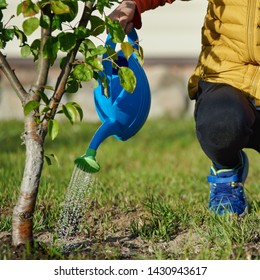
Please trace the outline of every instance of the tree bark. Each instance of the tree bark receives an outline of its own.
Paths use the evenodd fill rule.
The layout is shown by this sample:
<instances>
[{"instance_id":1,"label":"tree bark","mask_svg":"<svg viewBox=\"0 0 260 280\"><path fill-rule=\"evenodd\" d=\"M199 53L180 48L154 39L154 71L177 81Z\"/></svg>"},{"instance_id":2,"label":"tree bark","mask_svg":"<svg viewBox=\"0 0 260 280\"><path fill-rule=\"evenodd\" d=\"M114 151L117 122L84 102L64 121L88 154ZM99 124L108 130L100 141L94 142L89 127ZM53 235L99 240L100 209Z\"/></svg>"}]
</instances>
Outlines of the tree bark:
<instances>
[{"instance_id":1,"label":"tree bark","mask_svg":"<svg viewBox=\"0 0 260 280\"><path fill-rule=\"evenodd\" d=\"M24 171L19 197L13 211L12 224L13 234L12 232L13 241L13 245L16 246L23 244L32 243L33 239L33 218L36 201L39 185L41 175L43 166L44 156L44 152L43 145L46 132L41 131L41 127L35 123L33 117L29 117L25 124L25 131L23 137L25 143L26 149L26 159Z\"/></svg>"},{"instance_id":2,"label":"tree bark","mask_svg":"<svg viewBox=\"0 0 260 280\"><path fill-rule=\"evenodd\" d=\"M47 133L49 120L55 117L57 108L64 93L66 84L81 41L79 41L74 48L68 55L68 60L66 66L62 70L57 82L55 91L51 99L50 108L50 112L47 112L38 125L36 116L40 109L37 109L28 116L25 120L25 130L23 138L26 148L26 158L24 172L18 199L13 211L12 222L12 242L15 247L21 244L33 243L33 219L38 191L44 160L44 141ZM39 91L44 90L49 72L50 63L48 58L45 58L42 51L47 38L51 35L51 29L42 29L40 54L36 74L36 79L28 93L25 90L8 63L4 55L0 52L0 67L6 75L21 101L23 106L30 100L35 100L40 101ZM93 3L87 0L79 25L86 26L91 16ZM48 6L45 11L47 15L51 12Z\"/></svg>"}]
</instances>

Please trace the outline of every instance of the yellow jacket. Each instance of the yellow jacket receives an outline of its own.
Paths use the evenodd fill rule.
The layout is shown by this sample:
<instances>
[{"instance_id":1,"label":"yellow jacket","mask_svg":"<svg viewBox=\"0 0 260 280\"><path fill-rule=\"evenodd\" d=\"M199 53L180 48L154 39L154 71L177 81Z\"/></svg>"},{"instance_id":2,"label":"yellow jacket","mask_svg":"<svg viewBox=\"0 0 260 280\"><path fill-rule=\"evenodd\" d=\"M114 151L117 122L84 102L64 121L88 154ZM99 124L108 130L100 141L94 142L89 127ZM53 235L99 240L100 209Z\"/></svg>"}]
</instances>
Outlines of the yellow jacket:
<instances>
[{"instance_id":1,"label":"yellow jacket","mask_svg":"<svg viewBox=\"0 0 260 280\"><path fill-rule=\"evenodd\" d=\"M260 0L208 0L208 6L202 31L202 48L198 63L194 73L189 81L189 94L192 99L195 98L198 88L198 81L202 80L211 82L226 83L239 89L247 96L253 99L258 103L260 99Z\"/></svg>"}]
</instances>

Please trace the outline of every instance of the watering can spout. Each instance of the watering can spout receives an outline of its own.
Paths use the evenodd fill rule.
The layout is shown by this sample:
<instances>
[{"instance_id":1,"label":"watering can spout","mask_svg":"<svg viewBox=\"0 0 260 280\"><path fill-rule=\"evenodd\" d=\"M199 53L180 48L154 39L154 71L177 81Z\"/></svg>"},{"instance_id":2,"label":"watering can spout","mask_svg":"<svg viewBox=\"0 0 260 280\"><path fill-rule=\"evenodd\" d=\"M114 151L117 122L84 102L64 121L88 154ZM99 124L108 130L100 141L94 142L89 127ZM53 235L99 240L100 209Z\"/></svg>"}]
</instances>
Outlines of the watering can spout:
<instances>
[{"instance_id":1,"label":"watering can spout","mask_svg":"<svg viewBox=\"0 0 260 280\"><path fill-rule=\"evenodd\" d=\"M97 150L100 144L108 137L112 135L118 134L118 133L120 130L119 124L117 121L109 120L111 119L106 119L98 129L94 135L90 143L89 148L95 150Z\"/></svg>"},{"instance_id":2,"label":"watering can spout","mask_svg":"<svg viewBox=\"0 0 260 280\"><path fill-rule=\"evenodd\" d=\"M120 128L119 124L110 120L107 120L100 126L94 135L86 152L84 155L76 159L75 162L76 166L80 169L86 172L91 173L95 173L99 171L100 170L100 166L98 162L96 160L96 152L99 146L106 138L119 132Z\"/></svg>"},{"instance_id":3,"label":"watering can spout","mask_svg":"<svg viewBox=\"0 0 260 280\"><path fill-rule=\"evenodd\" d=\"M99 171L100 170L100 166L95 157L96 153L96 151L92 149L89 148L83 156L77 158L74 162L77 167L85 172L90 173L95 173Z\"/></svg>"}]
</instances>

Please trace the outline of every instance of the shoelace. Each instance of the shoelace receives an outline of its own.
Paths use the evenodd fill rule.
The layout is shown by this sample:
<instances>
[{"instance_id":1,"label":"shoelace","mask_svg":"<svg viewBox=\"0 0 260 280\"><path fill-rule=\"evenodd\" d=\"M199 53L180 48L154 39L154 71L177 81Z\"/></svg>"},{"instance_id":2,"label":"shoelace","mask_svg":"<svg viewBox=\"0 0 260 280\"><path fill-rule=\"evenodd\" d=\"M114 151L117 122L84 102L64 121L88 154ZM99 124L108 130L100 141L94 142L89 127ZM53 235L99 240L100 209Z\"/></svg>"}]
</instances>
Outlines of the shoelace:
<instances>
[{"instance_id":1,"label":"shoelace","mask_svg":"<svg viewBox=\"0 0 260 280\"><path fill-rule=\"evenodd\" d=\"M231 202L239 202L239 193L243 192L242 191L240 188L239 190L237 186L231 186L232 182L231 184L220 184L216 186L215 187L214 183L211 191L213 192L213 197L210 201L223 202L225 203L226 201Z\"/></svg>"}]
</instances>

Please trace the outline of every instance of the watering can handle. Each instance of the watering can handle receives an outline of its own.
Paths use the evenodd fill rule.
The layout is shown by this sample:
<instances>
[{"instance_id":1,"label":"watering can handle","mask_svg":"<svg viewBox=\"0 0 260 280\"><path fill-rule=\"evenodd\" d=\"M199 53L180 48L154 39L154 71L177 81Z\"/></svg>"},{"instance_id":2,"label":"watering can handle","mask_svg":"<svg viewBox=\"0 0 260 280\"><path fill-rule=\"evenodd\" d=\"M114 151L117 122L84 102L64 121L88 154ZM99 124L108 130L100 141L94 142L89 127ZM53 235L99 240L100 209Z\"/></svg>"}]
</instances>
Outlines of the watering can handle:
<instances>
[{"instance_id":1,"label":"watering can handle","mask_svg":"<svg viewBox=\"0 0 260 280\"><path fill-rule=\"evenodd\" d=\"M132 46L138 50L139 41L137 33L135 29L134 28L130 31L131 32L127 34L128 40L128 42L132 44ZM111 38L111 36L112 35L108 34L105 45L109 45L111 48L115 49L116 47L116 43L113 42ZM106 55L106 53L104 56L105 59Z\"/></svg>"},{"instance_id":2,"label":"watering can handle","mask_svg":"<svg viewBox=\"0 0 260 280\"><path fill-rule=\"evenodd\" d=\"M139 46L139 41L137 33L135 29L133 27L132 30L127 34L128 40L128 41L134 48L138 50ZM106 52L103 56L103 60L104 72L105 70L106 74L111 75L112 73L112 69L111 62L110 60L106 60L107 56L108 56ZM109 45L111 48L115 50L116 46L116 43L112 41L111 36L112 35L108 34L105 44L105 45Z\"/></svg>"}]
</instances>

